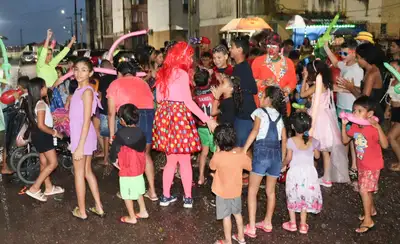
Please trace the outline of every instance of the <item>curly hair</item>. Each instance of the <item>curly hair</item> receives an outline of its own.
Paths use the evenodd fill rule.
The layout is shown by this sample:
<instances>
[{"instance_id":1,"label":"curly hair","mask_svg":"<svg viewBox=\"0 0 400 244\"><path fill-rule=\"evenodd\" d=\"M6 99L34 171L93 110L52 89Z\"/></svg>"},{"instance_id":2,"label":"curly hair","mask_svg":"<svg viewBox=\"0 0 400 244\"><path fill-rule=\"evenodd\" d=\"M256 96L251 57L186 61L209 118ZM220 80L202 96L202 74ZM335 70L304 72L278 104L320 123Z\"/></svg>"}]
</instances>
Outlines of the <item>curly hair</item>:
<instances>
[{"instance_id":1,"label":"curly hair","mask_svg":"<svg viewBox=\"0 0 400 244\"><path fill-rule=\"evenodd\" d=\"M161 93L165 96L168 94L168 88L170 80L169 80L172 76L172 75L177 69L181 69L188 73L190 79L192 79L194 73L193 64L193 60L194 50L188 43L181 41L172 46L170 50L169 49L165 59L163 65L157 73L156 78L156 86L158 86Z\"/></svg>"},{"instance_id":2,"label":"curly hair","mask_svg":"<svg viewBox=\"0 0 400 244\"><path fill-rule=\"evenodd\" d=\"M287 106L284 93L283 92L279 87L274 86L270 86L265 89L264 94L265 98L269 98L271 101L273 109L274 108L279 112L282 117L283 122L285 127L288 132L292 130L290 130L290 125L288 117Z\"/></svg>"},{"instance_id":3,"label":"curly hair","mask_svg":"<svg viewBox=\"0 0 400 244\"><path fill-rule=\"evenodd\" d=\"M254 33L250 40L251 43L255 46L260 48L265 51L266 49L267 51L267 45L281 45L282 41L279 35L271 30L272 29L265 29L255 34Z\"/></svg>"}]
</instances>

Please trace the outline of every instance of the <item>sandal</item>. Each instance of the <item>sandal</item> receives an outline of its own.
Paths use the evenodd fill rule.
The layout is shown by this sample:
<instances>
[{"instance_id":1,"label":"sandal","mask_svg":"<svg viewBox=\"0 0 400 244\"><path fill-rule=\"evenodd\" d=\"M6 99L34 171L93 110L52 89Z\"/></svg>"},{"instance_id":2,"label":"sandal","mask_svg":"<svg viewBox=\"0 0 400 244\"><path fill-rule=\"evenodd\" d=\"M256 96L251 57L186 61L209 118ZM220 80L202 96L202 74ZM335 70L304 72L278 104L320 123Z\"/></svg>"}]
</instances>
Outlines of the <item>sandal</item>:
<instances>
[{"instance_id":1,"label":"sandal","mask_svg":"<svg viewBox=\"0 0 400 244\"><path fill-rule=\"evenodd\" d=\"M55 186L53 185L51 192L48 193L44 192L45 197L46 196L50 196L58 194L61 194L65 192L65 188L64 190L63 188L59 186Z\"/></svg>"},{"instance_id":2,"label":"sandal","mask_svg":"<svg viewBox=\"0 0 400 244\"><path fill-rule=\"evenodd\" d=\"M122 223L129 224L133 225L137 223L137 220L135 223L131 222L129 222L128 223L127 218L128 217L124 216L120 218L120 222Z\"/></svg>"},{"instance_id":3,"label":"sandal","mask_svg":"<svg viewBox=\"0 0 400 244\"><path fill-rule=\"evenodd\" d=\"M359 215L358 218L360 221L363 221L365 217L364 215ZM372 214L371 213L371 217L375 217L377 214L377 212L376 212Z\"/></svg>"},{"instance_id":4,"label":"sandal","mask_svg":"<svg viewBox=\"0 0 400 244\"><path fill-rule=\"evenodd\" d=\"M255 238L257 237L256 232L256 228L254 228L254 232L251 228L249 224L247 224L244 230L244 234L251 238Z\"/></svg>"},{"instance_id":5,"label":"sandal","mask_svg":"<svg viewBox=\"0 0 400 244\"><path fill-rule=\"evenodd\" d=\"M88 209L88 211L102 218L106 217L105 216L105 212L103 211L102 213L98 211L95 207L92 207Z\"/></svg>"},{"instance_id":6,"label":"sandal","mask_svg":"<svg viewBox=\"0 0 400 244\"><path fill-rule=\"evenodd\" d=\"M268 233L272 232L273 226L272 228L272 224L267 224L263 221L256 223L255 227L258 229L260 229L267 233Z\"/></svg>"},{"instance_id":7,"label":"sandal","mask_svg":"<svg viewBox=\"0 0 400 244\"><path fill-rule=\"evenodd\" d=\"M373 224L370 226L365 226L361 225L360 227L355 230L356 232L362 234L362 233L366 233L374 228L375 225ZM362 229L365 229L363 232Z\"/></svg>"},{"instance_id":8,"label":"sandal","mask_svg":"<svg viewBox=\"0 0 400 244\"><path fill-rule=\"evenodd\" d=\"M157 197L151 197L148 192L147 190L146 193L145 192L144 197L148 198L149 199L153 202L157 201L160 199L156 196Z\"/></svg>"},{"instance_id":9,"label":"sandal","mask_svg":"<svg viewBox=\"0 0 400 244\"><path fill-rule=\"evenodd\" d=\"M83 218L80 212L78 207L74 207L76 208L72 211L72 215L77 218L81 220L87 220L88 218L89 217Z\"/></svg>"},{"instance_id":10,"label":"sandal","mask_svg":"<svg viewBox=\"0 0 400 244\"><path fill-rule=\"evenodd\" d=\"M42 190L40 190L35 193L30 192L30 190L28 190L24 193L27 195L37 200L42 202L46 202L47 201L47 197L40 191Z\"/></svg>"},{"instance_id":11,"label":"sandal","mask_svg":"<svg viewBox=\"0 0 400 244\"><path fill-rule=\"evenodd\" d=\"M293 232L297 231L297 227L296 223L293 223L289 221L287 222L286 222L282 224L282 228L288 231Z\"/></svg>"},{"instance_id":12,"label":"sandal","mask_svg":"<svg viewBox=\"0 0 400 244\"><path fill-rule=\"evenodd\" d=\"M390 170L396 172L400 172L400 163L396 163L392 164L389 168Z\"/></svg>"},{"instance_id":13,"label":"sandal","mask_svg":"<svg viewBox=\"0 0 400 244\"><path fill-rule=\"evenodd\" d=\"M246 244L246 243L245 239L241 240L239 240L238 235L239 234L234 234L233 236L232 234L232 239L239 243L240 244Z\"/></svg>"},{"instance_id":14,"label":"sandal","mask_svg":"<svg viewBox=\"0 0 400 244\"><path fill-rule=\"evenodd\" d=\"M213 244L223 244L226 243L222 240L218 240Z\"/></svg>"},{"instance_id":15,"label":"sandal","mask_svg":"<svg viewBox=\"0 0 400 244\"><path fill-rule=\"evenodd\" d=\"M309 225L307 224L300 224L300 227L299 232L302 234L307 234L309 229Z\"/></svg>"},{"instance_id":16,"label":"sandal","mask_svg":"<svg viewBox=\"0 0 400 244\"><path fill-rule=\"evenodd\" d=\"M147 212L147 216L140 216L139 214L135 214L135 217L138 219L148 219L149 218L149 214Z\"/></svg>"}]
</instances>

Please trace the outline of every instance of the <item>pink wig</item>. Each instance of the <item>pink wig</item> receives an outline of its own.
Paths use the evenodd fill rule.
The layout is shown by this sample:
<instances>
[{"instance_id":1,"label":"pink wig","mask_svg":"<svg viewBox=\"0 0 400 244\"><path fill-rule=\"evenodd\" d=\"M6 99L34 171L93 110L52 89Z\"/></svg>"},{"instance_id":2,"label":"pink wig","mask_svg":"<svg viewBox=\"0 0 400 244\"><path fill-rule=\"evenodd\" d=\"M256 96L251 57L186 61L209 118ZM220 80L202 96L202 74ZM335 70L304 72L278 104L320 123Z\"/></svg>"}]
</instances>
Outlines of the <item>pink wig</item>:
<instances>
[{"instance_id":1,"label":"pink wig","mask_svg":"<svg viewBox=\"0 0 400 244\"><path fill-rule=\"evenodd\" d=\"M182 41L175 44L168 52L163 64L161 68L157 73L156 78L156 85L160 90L161 94L166 96L168 92L168 88L171 76L172 76L175 69L181 69L188 73L191 80L194 72L193 65L193 61L194 49L187 43Z\"/></svg>"}]
</instances>

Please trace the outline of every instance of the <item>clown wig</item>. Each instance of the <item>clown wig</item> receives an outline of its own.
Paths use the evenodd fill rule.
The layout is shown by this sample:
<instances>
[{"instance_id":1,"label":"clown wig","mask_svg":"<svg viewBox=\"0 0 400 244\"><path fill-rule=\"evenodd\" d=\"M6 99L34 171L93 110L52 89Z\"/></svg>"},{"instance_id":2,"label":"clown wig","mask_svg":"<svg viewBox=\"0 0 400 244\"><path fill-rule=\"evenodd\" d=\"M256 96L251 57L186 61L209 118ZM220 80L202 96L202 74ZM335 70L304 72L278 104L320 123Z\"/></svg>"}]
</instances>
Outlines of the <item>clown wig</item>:
<instances>
[{"instance_id":1,"label":"clown wig","mask_svg":"<svg viewBox=\"0 0 400 244\"><path fill-rule=\"evenodd\" d=\"M166 96L168 92L168 84L175 70L181 69L188 73L191 80L194 73L193 65L193 61L194 49L187 43L182 41L177 43L169 49L165 59L163 65L157 73L156 78L156 85L161 93Z\"/></svg>"}]
</instances>

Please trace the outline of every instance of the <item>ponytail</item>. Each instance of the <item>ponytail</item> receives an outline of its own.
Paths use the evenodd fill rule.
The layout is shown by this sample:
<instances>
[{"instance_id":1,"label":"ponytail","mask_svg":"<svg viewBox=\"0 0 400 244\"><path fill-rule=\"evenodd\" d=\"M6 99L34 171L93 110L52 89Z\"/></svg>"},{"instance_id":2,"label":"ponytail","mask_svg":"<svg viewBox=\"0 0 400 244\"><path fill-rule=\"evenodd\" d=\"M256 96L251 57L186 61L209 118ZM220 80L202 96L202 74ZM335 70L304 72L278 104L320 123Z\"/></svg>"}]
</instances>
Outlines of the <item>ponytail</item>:
<instances>
[{"instance_id":1,"label":"ponytail","mask_svg":"<svg viewBox=\"0 0 400 244\"><path fill-rule=\"evenodd\" d=\"M309 134L307 130L305 133L304 131L302 138L305 144L307 144L309 140Z\"/></svg>"},{"instance_id":2,"label":"ponytail","mask_svg":"<svg viewBox=\"0 0 400 244\"><path fill-rule=\"evenodd\" d=\"M232 94L233 99L235 106L236 113L241 113L243 109L243 92L240 86L240 78L234 76L230 76L229 79L231 83L233 89Z\"/></svg>"}]
</instances>

